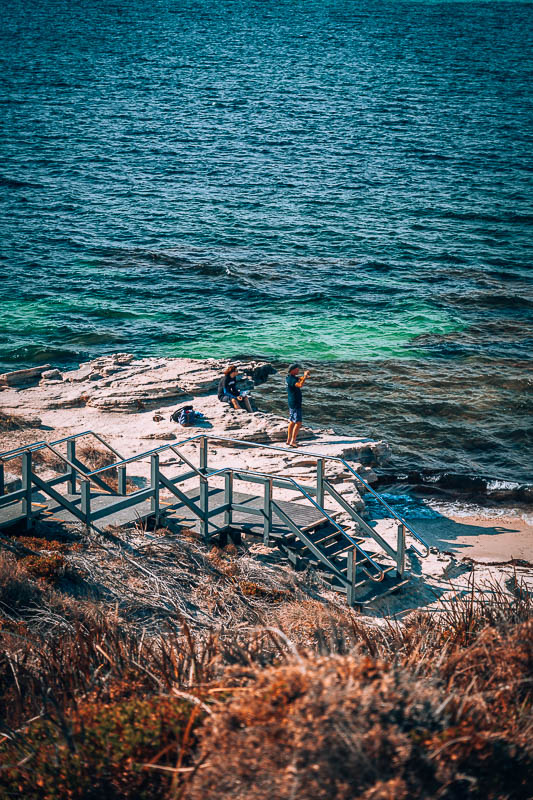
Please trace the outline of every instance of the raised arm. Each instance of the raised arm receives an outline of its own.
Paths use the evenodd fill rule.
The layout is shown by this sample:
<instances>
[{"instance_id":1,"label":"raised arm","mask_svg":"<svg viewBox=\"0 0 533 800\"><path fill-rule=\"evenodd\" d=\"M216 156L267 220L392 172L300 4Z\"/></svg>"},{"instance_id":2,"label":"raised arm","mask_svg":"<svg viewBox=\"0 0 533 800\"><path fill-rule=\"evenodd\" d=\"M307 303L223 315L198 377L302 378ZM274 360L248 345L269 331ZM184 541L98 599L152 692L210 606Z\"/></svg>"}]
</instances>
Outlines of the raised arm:
<instances>
[{"instance_id":1,"label":"raised arm","mask_svg":"<svg viewBox=\"0 0 533 800\"><path fill-rule=\"evenodd\" d=\"M305 382L309 375L309 370L306 370L299 380L296 382L295 386L299 388L301 388Z\"/></svg>"}]
</instances>

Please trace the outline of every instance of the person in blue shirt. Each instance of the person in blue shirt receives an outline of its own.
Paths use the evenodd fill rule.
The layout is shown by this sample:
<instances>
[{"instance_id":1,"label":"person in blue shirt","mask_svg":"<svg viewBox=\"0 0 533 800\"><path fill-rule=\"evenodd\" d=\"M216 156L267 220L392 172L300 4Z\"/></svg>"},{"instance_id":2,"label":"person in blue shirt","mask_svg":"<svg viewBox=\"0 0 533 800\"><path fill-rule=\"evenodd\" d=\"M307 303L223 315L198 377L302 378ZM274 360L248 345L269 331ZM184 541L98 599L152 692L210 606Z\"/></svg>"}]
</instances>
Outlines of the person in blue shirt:
<instances>
[{"instance_id":1,"label":"person in blue shirt","mask_svg":"<svg viewBox=\"0 0 533 800\"><path fill-rule=\"evenodd\" d=\"M298 447L296 440L300 429L302 425L302 395L301 388L310 374L308 370L304 371L303 375L299 377L299 370L303 368L300 363L290 365L286 379L289 410L289 421L287 437L287 445L291 447Z\"/></svg>"}]
</instances>

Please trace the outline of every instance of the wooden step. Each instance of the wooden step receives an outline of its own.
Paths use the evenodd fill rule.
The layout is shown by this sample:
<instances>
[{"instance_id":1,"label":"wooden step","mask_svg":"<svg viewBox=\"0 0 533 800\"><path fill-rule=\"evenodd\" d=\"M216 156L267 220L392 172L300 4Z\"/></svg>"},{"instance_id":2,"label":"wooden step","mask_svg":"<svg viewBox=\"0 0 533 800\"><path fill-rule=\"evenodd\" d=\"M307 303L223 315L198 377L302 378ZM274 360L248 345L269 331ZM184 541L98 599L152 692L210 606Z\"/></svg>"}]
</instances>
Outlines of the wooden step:
<instances>
[{"instance_id":1,"label":"wooden step","mask_svg":"<svg viewBox=\"0 0 533 800\"><path fill-rule=\"evenodd\" d=\"M409 584L411 579L409 575L404 575L401 579L397 579L392 582L390 581L379 584L374 584L370 587L366 583L366 585L369 590L366 595L356 598L356 605L360 607L366 607L379 600Z\"/></svg>"},{"instance_id":2,"label":"wooden step","mask_svg":"<svg viewBox=\"0 0 533 800\"><path fill-rule=\"evenodd\" d=\"M329 526L328 528L313 535L309 537L312 542L322 548L329 541L337 538L342 535L336 528Z\"/></svg>"},{"instance_id":3,"label":"wooden step","mask_svg":"<svg viewBox=\"0 0 533 800\"><path fill-rule=\"evenodd\" d=\"M326 547L321 548L323 553L329 558L333 558L353 548L353 544L349 541L344 538L340 538Z\"/></svg>"},{"instance_id":4,"label":"wooden step","mask_svg":"<svg viewBox=\"0 0 533 800\"><path fill-rule=\"evenodd\" d=\"M411 579L410 575L406 574L400 578L389 574L380 583L372 582L365 576L355 585L355 589L359 590L360 594L355 600L355 606L362 608L369 606L374 602L382 598L399 590L410 583ZM335 575L327 576L326 574L325 578L333 591L344 594L348 591L345 584L341 584L340 580ZM361 594L365 588L367 592Z\"/></svg>"},{"instance_id":5,"label":"wooden step","mask_svg":"<svg viewBox=\"0 0 533 800\"><path fill-rule=\"evenodd\" d=\"M352 537L349 539L340 535L337 539L326 546L321 548L326 555L336 556L353 548L354 542L361 547L363 547L365 543L364 539L357 537Z\"/></svg>"},{"instance_id":6,"label":"wooden step","mask_svg":"<svg viewBox=\"0 0 533 800\"><path fill-rule=\"evenodd\" d=\"M396 565L391 565L386 567L382 567L382 565L379 565L383 572L384 572L385 576L389 575L391 572L396 571ZM340 568L340 572L347 573L347 566ZM360 562L364 564L366 562Z\"/></svg>"}]
</instances>

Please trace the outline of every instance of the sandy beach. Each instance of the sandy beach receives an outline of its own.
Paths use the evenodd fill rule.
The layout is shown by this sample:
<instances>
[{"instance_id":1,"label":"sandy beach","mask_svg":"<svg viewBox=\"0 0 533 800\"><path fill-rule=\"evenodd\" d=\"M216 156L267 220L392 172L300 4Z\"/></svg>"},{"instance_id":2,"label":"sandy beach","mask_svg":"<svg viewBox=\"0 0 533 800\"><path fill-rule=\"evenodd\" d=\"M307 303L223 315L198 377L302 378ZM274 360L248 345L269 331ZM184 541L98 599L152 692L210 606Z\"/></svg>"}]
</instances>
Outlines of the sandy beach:
<instances>
[{"instance_id":1,"label":"sandy beach","mask_svg":"<svg viewBox=\"0 0 533 800\"><path fill-rule=\"evenodd\" d=\"M445 552L450 552L464 559L470 559L478 564L496 565L522 561L533 563L533 522L530 514L521 516L499 515L497 508L493 513L488 509L485 516L478 515L466 516L451 515L441 520L419 520L417 524L418 529L429 543Z\"/></svg>"}]
</instances>

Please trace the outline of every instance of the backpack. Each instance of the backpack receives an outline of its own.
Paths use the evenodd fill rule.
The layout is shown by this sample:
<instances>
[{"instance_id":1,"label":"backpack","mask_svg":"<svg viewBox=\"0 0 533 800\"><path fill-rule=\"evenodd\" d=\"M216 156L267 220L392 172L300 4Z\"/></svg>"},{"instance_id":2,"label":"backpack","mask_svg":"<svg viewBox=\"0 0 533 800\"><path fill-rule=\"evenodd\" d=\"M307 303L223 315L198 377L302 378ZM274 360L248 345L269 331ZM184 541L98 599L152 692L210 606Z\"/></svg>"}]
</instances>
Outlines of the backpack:
<instances>
[{"instance_id":1,"label":"backpack","mask_svg":"<svg viewBox=\"0 0 533 800\"><path fill-rule=\"evenodd\" d=\"M193 425L196 419L197 415L192 406L186 406L174 411L170 418L171 421L176 422L184 426L189 426Z\"/></svg>"}]
</instances>

